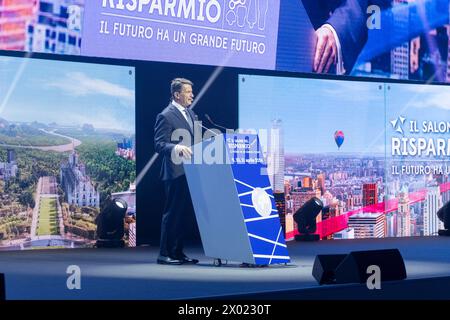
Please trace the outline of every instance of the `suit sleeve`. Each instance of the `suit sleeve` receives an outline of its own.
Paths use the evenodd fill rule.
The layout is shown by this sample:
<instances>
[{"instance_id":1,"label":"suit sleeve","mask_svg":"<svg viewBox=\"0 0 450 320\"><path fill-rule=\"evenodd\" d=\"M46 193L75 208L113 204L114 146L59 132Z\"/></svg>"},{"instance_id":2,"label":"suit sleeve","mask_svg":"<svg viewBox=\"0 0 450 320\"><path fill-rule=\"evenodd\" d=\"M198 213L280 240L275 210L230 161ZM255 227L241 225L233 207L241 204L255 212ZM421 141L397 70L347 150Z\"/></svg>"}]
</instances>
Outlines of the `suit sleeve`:
<instances>
[{"instance_id":1,"label":"suit sleeve","mask_svg":"<svg viewBox=\"0 0 450 320\"><path fill-rule=\"evenodd\" d=\"M341 45L344 63L344 67L347 73L350 73L355 63L357 58L365 44L367 40L368 32L366 24L366 15L365 13L368 6L368 0L342 0L326 23L330 24L335 30L338 36Z\"/></svg>"},{"instance_id":2,"label":"suit sleeve","mask_svg":"<svg viewBox=\"0 0 450 320\"><path fill-rule=\"evenodd\" d=\"M155 149L159 154L164 155L170 155L171 151L176 146L171 141L172 128L167 119L161 114L158 114L154 129L155 133L154 138Z\"/></svg>"}]
</instances>

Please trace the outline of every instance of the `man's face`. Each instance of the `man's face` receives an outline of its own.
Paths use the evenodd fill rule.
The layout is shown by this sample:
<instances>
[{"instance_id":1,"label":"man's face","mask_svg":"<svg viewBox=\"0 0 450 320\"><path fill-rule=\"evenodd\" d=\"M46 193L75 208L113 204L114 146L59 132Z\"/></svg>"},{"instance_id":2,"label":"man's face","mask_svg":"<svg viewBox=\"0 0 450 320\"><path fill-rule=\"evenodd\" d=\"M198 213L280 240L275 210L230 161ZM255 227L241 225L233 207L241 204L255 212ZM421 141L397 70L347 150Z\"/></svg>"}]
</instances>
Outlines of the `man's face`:
<instances>
[{"instance_id":1,"label":"man's face","mask_svg":"<svg viewBox=\"0 0 450 320\"><path fill-rule=\"evenodd\" d=\"M183 84L181 92L175 94L178 98L178 100L177 102L184 107L188 107L192 104L194 96L192 88L192 86L188 84Z\"/></svg>"}]
</instances>

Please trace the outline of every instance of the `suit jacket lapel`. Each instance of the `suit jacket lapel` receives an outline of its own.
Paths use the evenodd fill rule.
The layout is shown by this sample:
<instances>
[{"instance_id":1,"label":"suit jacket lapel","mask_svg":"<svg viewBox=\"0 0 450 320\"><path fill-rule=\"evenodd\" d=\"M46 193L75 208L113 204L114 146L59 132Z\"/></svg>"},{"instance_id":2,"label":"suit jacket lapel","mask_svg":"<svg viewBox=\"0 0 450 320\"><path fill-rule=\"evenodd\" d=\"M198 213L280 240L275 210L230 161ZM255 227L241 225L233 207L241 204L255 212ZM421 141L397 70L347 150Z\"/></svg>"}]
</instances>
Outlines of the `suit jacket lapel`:
<instances>
[{"instance_id":1,"label":"suit jacket lapel","mask_svg":"<svg viewBox=\"0 0 450 320\"><path fill-rule=\"evenodd\" d=\"M177 117L179 121L183 124L184 128L188 129L191 134L193 134L193 133L189 125L184 117L184 116L172 103L171 105L171 109L173 112L173 114ZM188 112L190 111L189 109Z\"/></svg>"},{"instance_id":2,"label":"suit jacket lapel","mask_svg":"<svg viewBox=\"0 0 450 320\"><path fill-rule=\"evenodd\" d=\"M189 108L188 109L187 108L189 115L190 113L191 119L194 125L195 119L196 121L195 113Z\"/></svg>"}]
</instances>

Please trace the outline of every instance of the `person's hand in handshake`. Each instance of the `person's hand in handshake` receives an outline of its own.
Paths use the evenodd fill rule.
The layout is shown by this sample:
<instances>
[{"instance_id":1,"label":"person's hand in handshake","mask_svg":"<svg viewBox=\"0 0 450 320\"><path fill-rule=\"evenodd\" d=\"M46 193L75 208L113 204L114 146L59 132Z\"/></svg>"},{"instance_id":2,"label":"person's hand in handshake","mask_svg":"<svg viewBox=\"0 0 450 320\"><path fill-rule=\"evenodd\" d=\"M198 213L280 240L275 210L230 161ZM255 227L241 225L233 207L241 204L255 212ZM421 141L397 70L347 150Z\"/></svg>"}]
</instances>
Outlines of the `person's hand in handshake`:
<instances>
[{"instance_id":1,"label":"person's hand in handshake","mask_svg":"<svg viewBox=\"0 0 450 320\"><path fill-rule=\"evenodd\" d=\"M323 26L316 30L317 41L316 45L313 68L314 72L321 73L328 73L330 67L336 64L337 56L337 46L335 38L330 28L326 26Z\"/></svg>"}]
</instances>

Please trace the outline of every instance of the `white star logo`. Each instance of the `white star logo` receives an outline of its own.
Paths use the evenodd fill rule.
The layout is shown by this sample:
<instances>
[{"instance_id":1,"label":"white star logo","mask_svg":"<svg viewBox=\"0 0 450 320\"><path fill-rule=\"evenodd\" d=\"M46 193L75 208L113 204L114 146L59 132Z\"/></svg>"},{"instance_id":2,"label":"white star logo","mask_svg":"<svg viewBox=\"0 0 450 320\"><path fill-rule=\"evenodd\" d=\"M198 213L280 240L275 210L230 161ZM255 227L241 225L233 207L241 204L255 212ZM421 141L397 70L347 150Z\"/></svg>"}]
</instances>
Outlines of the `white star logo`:
<instances>
[{"instance_id":1,"label":"white star logo","mask_svg":"<svg viewBox=\"0 0 450 320\"><path fill-rule=\"evenodd\" d=\"M393 120L390 121L391 124L394 130L399 133L404 134L403 127L403 125L406 119L405 117L399 116L397 119Z\"/></svg>"}]
</instances>

